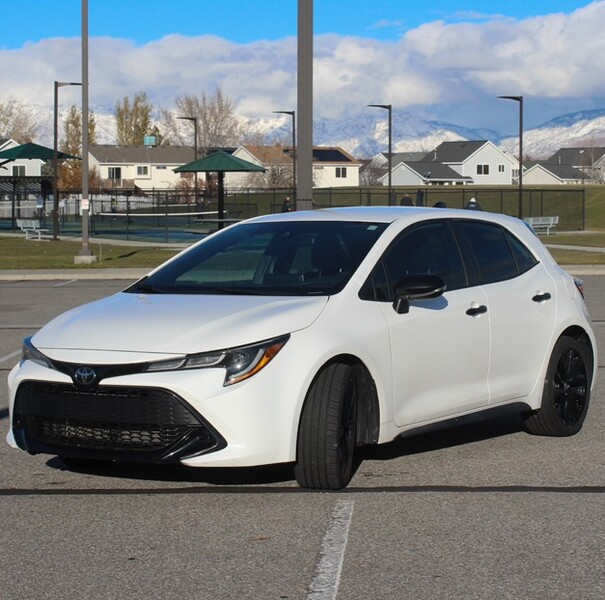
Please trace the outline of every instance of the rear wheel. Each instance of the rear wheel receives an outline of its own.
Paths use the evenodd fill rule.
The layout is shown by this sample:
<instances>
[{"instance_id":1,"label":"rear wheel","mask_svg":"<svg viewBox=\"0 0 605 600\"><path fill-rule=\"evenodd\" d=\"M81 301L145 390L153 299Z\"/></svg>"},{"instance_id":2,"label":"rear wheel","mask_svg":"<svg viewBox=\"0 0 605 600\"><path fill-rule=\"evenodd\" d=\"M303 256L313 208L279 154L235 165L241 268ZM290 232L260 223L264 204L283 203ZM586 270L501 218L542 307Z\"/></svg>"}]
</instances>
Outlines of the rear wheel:
<instances>
[{"instance_id":1,"label":"rear wheel","mask_svg":"<svg viewBox=\"0 0 605 600\"><path fill-rule=\"evenodd\" d=\"M354 454L357 438L358 404L358 381L355 368L345 364L335 363L327 367L317 376L310 389L302 412L297 443L297 462L294 468L295 477L301 487L319 489L340 489L346 487L354 473Z\"/></svg>"},{"instance_id":2,"label":"rear wheel","mask_svg":"<svg viewBox=\"0 0 605 600\"><path fill-rule=\"evenodd\" d=\"M528 415L525 422L527 429L531 434L561 437L573 435L581 429L588 410L590 395L591 363L590 354L586 345L573 338L565 336L559 339L555 345L547 370L541 406L539 410Z\"/></svg>"}]
</instances>

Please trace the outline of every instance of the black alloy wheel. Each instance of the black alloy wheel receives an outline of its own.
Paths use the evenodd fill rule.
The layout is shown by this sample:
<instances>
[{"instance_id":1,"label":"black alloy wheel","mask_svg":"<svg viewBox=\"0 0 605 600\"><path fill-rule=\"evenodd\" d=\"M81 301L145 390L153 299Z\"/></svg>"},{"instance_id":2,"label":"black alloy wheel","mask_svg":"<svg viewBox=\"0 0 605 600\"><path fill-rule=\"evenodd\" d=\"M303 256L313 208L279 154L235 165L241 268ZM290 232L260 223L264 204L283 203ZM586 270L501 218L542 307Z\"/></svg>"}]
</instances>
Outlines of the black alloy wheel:
<instances>
[{"instance_id":1,"label":"black alloy wheel","mask_svg":"<svg viewBox=\"0 0 605 600\"><path fill-rule=\"evenodd\" d=\"M573 435L581 429L587 413L590 399L591 365L590 354L586 345L573 338L564 336L558 340L555 346L548 366L544 388L541 408L537 411L528 415L526 419L526 426L529 432L534 434L560 437Z\"/></svg>"}]
</instances>

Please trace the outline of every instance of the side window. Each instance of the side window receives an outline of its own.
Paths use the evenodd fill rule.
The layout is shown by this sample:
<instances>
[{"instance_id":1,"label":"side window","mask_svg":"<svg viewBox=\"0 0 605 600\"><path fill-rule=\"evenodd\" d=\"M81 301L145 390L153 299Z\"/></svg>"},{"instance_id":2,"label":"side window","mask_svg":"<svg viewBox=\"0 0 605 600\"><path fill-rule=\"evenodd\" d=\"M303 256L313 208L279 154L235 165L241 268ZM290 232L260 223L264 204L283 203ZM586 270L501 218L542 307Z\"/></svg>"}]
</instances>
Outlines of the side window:
<instances>
[{"instance_id":1,"label":"side window","mask_svg":"<svg viewBox=\"0 0 605 600\"><path fill-rule=\"evenodd\" d=\"M403 276L411 274L436 274L443 278L449 291L467 286L466 274L457 244L448 224L443 220L414 226L403 232L399 238L393 242L373 272L362 292L362 298L378 300L393 300L393 288ZM374 290L370 294L369 289Z\"/></svg>"},{"instance_id":2,"label":"side window","mask_svg":"<svg viewBox=\"0 0 605 600\"><path fill-rule=\"evenodd\" d=\"M519 274L525 273L527 271L537 264L537 260L524 244L508 231L506 231L505 234L513 253L518 269Z\"/></svg>"},{"instance_id":3,"label":"side window","mask_svg":"<svg viewBox=\"0 0 605 600\"><path fill-rule=\"evenodd\" d=\"M518 273L517 264L503 228L497 225L475 221L463 221L458 224L474 257L478 269L479 283L483 284L501 281L515 277Z\"/></svg>"}]
</instances>

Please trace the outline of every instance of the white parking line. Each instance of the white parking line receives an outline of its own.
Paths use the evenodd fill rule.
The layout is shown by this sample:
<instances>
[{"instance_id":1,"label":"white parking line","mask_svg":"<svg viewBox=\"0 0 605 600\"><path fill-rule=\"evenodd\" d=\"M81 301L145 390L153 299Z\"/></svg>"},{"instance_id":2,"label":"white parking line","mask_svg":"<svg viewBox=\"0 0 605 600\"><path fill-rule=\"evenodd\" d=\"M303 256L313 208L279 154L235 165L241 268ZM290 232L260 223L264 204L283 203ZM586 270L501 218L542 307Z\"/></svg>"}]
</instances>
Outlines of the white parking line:
<instances>
[{"instance_id":1,"label":"white parking line","mask_svg":"<svg viewBox=\"0 0 605 600\"><path fill-rule=\"evenodd\" d=\"M316 574L309 587L309 591L306 596L307 600L335 600L338 592L348 537L354 506L354 501L339 501L335 506L330 524L326 532L322 543L321 556L316 570Z\"/></svg>"},{"instance_id":2,"label":"white parking line","mask_svg":"<svg viewBox=\"0 0 605 600\"><path fill-rule=\"evenodd\" d=\"M21 353L21 350L19 350L12 353L2 357L0 357L0 364L9 360L17 356Z\"/></svg>"}]
</instances>

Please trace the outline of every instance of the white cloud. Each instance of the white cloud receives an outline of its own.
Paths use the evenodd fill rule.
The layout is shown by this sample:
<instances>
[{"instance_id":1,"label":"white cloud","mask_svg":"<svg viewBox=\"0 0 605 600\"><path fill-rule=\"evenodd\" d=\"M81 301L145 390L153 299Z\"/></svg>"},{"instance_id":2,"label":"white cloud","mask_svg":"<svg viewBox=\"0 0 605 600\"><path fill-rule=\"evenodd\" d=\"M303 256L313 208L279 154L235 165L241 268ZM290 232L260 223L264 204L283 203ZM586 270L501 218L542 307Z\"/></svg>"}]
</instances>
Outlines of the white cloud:
<instances>
[{"instance_id":1,"label":"white cloud","mask_svg":"<svg viewBox=\"0 0 605 600\"><path fill-rule=\"evenodd\" d=\"M319 117L340 117L362 111L369 102L392 103L395 109L422 112L424 116L453 120L462 119L476 126L495 126L496 116L495 97L500 94L524 94L527 106L548 118L549 107L577 105L577 109L595 107L605 93L605 66L599 58L605 54L605 1L600 0L568 15L557 14L520 20L469 14L467 22L434 21L407 32L396 42L382 42L375 39L329 35L315 38L315 114ZM242 113L257 117L269 116L272 110L296 107L296 39L261 41L242 45L214 36L190 37L171 35L140 47L125 39L93 38L90 44L90 104L112 108L118 99L144 89L156 104L169 108L178 96L212 91L218 86L235 101ZM2 69L2 92L19 100L52 106L52 84L53 80L80 81L80 43L78 38L52 38L14 50L0 50ZM78 92L61 89L61 103L78 103Z\"/></svg>"}]
</instances>

